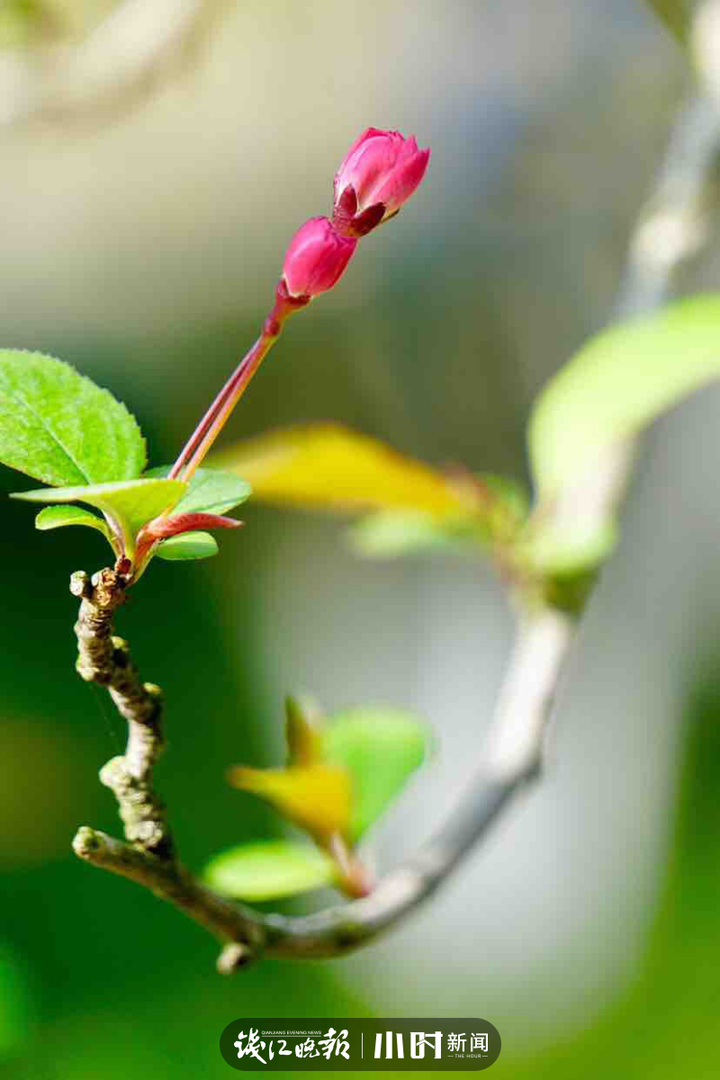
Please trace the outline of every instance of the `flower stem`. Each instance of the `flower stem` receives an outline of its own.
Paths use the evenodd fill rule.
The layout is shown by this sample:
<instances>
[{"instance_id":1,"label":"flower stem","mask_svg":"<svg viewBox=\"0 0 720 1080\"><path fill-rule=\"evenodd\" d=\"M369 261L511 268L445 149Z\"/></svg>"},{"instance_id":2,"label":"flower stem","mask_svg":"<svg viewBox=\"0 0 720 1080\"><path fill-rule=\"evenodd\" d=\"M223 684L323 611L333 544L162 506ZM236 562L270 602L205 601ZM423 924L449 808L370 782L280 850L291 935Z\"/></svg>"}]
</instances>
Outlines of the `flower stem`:
<instances>
[{"instance_id":1,"label":"flower stem","mask_svg":"<svg viewBox=\"0 0 720 1080\"><path fill-rule=\"evenodd\" d=\"M282 278L277 288L274 306L264 323L261 334L220 391L184 447L169 474L169 478L189 481L209 451L263 360L279 336L285 319L294 311L307 305L310 297L292 297L288 293Z\"/></svg>"}]
</instances>

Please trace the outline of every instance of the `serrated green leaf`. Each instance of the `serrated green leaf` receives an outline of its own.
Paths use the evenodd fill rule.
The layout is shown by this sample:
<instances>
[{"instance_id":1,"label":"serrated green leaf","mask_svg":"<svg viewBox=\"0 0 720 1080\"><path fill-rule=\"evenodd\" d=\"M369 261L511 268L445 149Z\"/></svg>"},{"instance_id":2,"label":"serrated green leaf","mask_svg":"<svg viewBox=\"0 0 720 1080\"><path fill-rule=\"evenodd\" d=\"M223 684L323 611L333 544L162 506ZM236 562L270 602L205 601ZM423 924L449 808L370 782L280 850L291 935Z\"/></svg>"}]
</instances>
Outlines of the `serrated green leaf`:
<instances>
[{"instance_id":1,"label":"serrated green leaf","mask_svg":"<svg viewBox=\"0 0 720 1080\"><path fill-rule=\"evenodd\" d=\"M692 14L692 6L689 0L648 0L649 5L654 11L658 18L662 21L681 44L686 45L689 36Z\"/></svg>"},{"instance_id":2,"label":"serrated green leaf","mask_svg":"<svg viewBox=\"0 0 720 1080\"><path fill-rule=\"evenodd\" d=\"M0 349L0 462L44 482L57 485L93 484L134 479L140 475L145 464L145 443L136 422L127 409L106 390L100 388L62 361L37 353Z\"/></svg>"},{"instance_id":3,"label":"serrated green leaf","mask_svg":"<svg viewBox=\"0 0 720 1080\"><path fill-rule=\"evenodd\" d=\"M42 531L50 530L70 525L78 525L90 527L99 531L110 541L111 533L105 520L88 511L72 505L61 505L57 506L48 506L39 513L35 520L35 527Z\"/></svg>"},{"instance_id":4,"label":"serrated green leaf","mask_svg":"<svg viewBox=\"0 0 720 1080\"><path fill-rule=\"evenodd\" d=\"M226 851L212 858L204 870L205 879L211 887L227 896L251 902L277 899L332 885L335 880L335 869L332 859L318 849L285 840L274 840L249 843Z\"/></svg>"},{"instance_id":5,"label":"serrated green leaf","mask_svg":"<svg viewBox=\"0 0 720 1080\"><path fill-rule=\"evenodd\" d=\"M716 294L681 301L652 317L619 325L592 338L552 380L540 396L531 419L529 431L530 456L539 499L544 502L552 501L561 491L589 474L607 449L633 435L686 396L720 376L720 297Z\"/></svg>"},{"instance_id":6,"label":"serrated green leaf","mask_svg":"<svg viewBox=\"0 0 720 1080\"><path fill-rule=\"evenodd\" d=\"M200 531L187 533L167 539L158 545L154 552L155 556L168 561L198 560L216 555L219 550L217 542L211 534Z\"/></svg>"},{"instance_id":7,"label":"serrated green leaf","mask_svg":"<svg viewBox=\"0 0 720 1080\"><path fill-rule=\"evenodd\" d=\"M142 525L175 506L187 487L183 482L176 480L152 479L139 479L123 482L63 488L47 488L15 493L11 497L34 502L84 502L102 511L124 538L125 552L130 558L134 552L134 540Z\"/></svg>"},{"instance_id":8,"label":"serrated green leaf","mask_svg":"<svg viewBox=\"0 0 720 1080\"><path fill-rule=\"evenodd\" d=\"M177 514L201 512L213 513L222 515L245 502L252 493L251 485L234 474L217 469L201 468L196 471L189 482L187 492L175 509ZM145 475L149 477L166 477L172 466L161 466L147 471Z\"/></svg>"},{"instance_id":9,"label":"serrated green leaf","mask_svg":"<svg viewBox=\"0 0 720 1080\"><path fill-rule=\"evenodd\" d=\"M348 770L352 779L352 805L350 835L354 842L384 813L389 803L398 796L414 771L418 769L428 755L431 739L429 728L412 714L398 710L375 708L350 710L332 717L322 733L324 760L331 764L341 766Z\"/></svg>"}]
</instances>

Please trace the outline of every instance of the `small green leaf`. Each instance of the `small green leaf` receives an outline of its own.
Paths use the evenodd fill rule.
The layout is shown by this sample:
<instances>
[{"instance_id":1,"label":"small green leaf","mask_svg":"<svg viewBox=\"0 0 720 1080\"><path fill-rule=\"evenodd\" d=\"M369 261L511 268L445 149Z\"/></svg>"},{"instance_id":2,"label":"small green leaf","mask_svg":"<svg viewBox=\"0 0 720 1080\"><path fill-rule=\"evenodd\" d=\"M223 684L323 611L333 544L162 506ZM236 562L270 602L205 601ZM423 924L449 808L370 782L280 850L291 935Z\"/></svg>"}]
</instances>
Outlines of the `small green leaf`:
<instances>
[{"instance_id":1,"label":"small green leaf","mask_svg":"<svg viewBox=\"0 0 720 1080\"><path fill-rule=\"evenodd\" d=\"M78 525L91 527L101 532L107 539L111 541L111 533L105 521L94 514L79 507L71 505L48 506L37 515L35 522L36 528L42 531L50 530L69 525ZM54 493L58 489L52 489Z\"/></svg>"},{"instance_id":2,"label":"small green leaf","mask_svg":"<svg viewBox=\"0 0 720 1080\"><path fill-rule=\"evenodd\" d=\"M335 715L322 732L324 761L349 770L353 782L350 836L356 840L383 814L389 804L400 792L412 774L426 760L430 745L430 732L426 724L405 711L378 708L374 709L358 709Z\"/></svg>"},{"instance_id":3,"label":"small green leaf","mask_svg":"<svg viewBox=\"0 0 720 1080\"><path fill-rule=\"evenodd\" d=\"M254 842L233 848L214 857L205 868L204 876L209 885L227 896L251 902L277 899L332 885L335 879L335 868L332 860L318 849L284 840Z\"/></svg>"},{"instance_id":4,"label":"small green leaf","mask_svg":"<svg viewBox=\"0 0 720 1080\"><path fill-rule=\"evenodd\" d=\"M307 765L293 765L279 769L257 769L239 765L229 770L228 777L233 786L267 800L286 818L321 842L327 841L333 834L350 835L353 801L352 780L346 769L335 764L319 760Z\"/></svg>"},{"instance_id":5,"label":"small green leaf","mask_svg":"<svg viewBox=\"0 0 720 1080\"><path fill-rule=\"evenodd\" d=\"M290 766L307 767L317 763L321 756L322 737L320 731L321 718L317 707L313 701L289 695L285 698L286 724L286 739Z\"/></svg>"},{"instance_id":6,"label":"small green leaf","mask_svg":"<svg viewBox=\"0 0 720 1080\"><path fill-rule=\"evenodd\" d=\"M493 535L512 533L521 527L527 518L530 507L530 498L526 486L515 478L496 474L481 473L477 476L477 480L487 492L489 504L487 508L488 528Z\"/></svg>"},{"instance_id":7,"label":"small green leaf","mask_svg":"<svg viewBox=\"0 0 720 1080\"><path fill-rule=\"evenodd\" d=\"M145 443L134 417L108 391L100 388L62 361L37 353L0 349L0 462L46 483L58 485L94 484L133 479L139 476L145 464Z\"/></svg>"},{"instance_id":8,"label":"small green leaf","mask_svg":"<svg viewBox=\"0 0 720 1080\"><path fill-rule=\"evenodd\" d=\"M691 393L720 376L720 297L716 294L682 300L652 317L619 325L593 337L551 381L538 400L530 422L529 443L532 466L540 502L549 502L568 486L585 478L608 448L634 434Z\"/></svg>"},{"instance_id":9,"label":"small green leaf","mask_svg":"<svg viewBox=\"0 0 720 1080\"><path fill-rule=\"evenodd\" d=\"M188 490L175 509L175 513L179 514L201 512L224 514L246 501L252 493L252 487L239 477L231 473L209 468L203 468L197 470L189 482ZM147 471L146 477L166 477L172 466L161 466Z\"/></svg>"},{"instance_id":10,"label":"small green leaf","mask_svg":"<svg viewBox=\"0 0 720 1080\"><path fill-rule=\"evenodd\" d=\"M527 540L517 545L514 551L517 557L542 576L572 575L597 566L608 559L617 543L618 529L614 521L606 521L588 531L580 521L571 529L567 526L555 528L552 522L546 527L542 527L529 533Z\"/></svg>"},{"instance_id":11,"label":"small green leaf","mask_svg":"<svg viewBox=\"0 0 720 1080\"><path fill-rule=\"evenodd\" d=\"M154 555L167 561L198 560L216 555L219 550L216 540L210 533L198 531L183 534L163 541L154 551Z\"/></svg>"},{"instance_id":12,"label":"small green leaf","mask_svg":"<svg viewBox=\"0 0 720 1080\"><path fill-rule=\"evenodd\" d=\"M689 0L647 0L658 18L662 21L681 44L686 45L688 40L691 22L692 8Z\"/></svg>"},{"instance_id":13,"label":"small green leaf","mask_svg":"<svg viewBox=\"0 0 720 1080\"><path fill-rule=\"evenodd\" d=\"M350 527L347 534L352 548L359 554L366 557L386 558L431 551L456 550L467 547L468 540L476 552L479 539L477 522L452 523L446 519L442 520L422 511L400 511L386 510L369 515Z\"/></svg>"},{"instance_id":14,"label":"small green leaf","mask_svg":"<svg viewBox=\"0 0 720 1080\"><path fill-rule=\"evenodd\" d=\"M131 557L134 551L134 541L137 533L142 526L168 509L172 509L185 491L186 485L179 480L140 479L123 482L74 487L37 489L13 494L13 498L37 502L84 502L102 511L119 532L123 534L126 554Z\"/></svg>"}]
</instances>

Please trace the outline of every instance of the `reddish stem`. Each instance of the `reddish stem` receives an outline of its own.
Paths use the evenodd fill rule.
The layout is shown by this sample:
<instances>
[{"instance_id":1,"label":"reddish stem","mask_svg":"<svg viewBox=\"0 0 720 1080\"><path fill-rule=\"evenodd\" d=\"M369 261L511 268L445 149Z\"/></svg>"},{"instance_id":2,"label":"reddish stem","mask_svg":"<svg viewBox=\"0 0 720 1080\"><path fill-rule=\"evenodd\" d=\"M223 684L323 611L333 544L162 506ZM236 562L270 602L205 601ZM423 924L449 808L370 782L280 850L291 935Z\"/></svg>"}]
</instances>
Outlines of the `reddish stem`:
<instances>
[{"instance_id":1,"label":"reddish stem","mask_svg":"<svg viewBox=\"0 0 720 1080\"><path fill-rule=\"evenodd\" d=\"M188 481L204 459L263 360L279 336L285 319L294 311L309 304L309 297L291 297L282 278L277 287L274 306L264 323L260 336L222 388L182 450L168 477Z\"/></svg>"},{"instance_id":2,"label":"reddish stem","mask_svg":"<svg viewBox=\"0 0 720 1080\"><path fill-rule=\"evenodd\" d=\"M329 838L326 844L327 850L337 865L339 872L338 886L349 896L359 898L369 895L373 887L373 880L369 871L349 848L343 837L338 833L333 833Z\"/></svg>"}]
</instances>

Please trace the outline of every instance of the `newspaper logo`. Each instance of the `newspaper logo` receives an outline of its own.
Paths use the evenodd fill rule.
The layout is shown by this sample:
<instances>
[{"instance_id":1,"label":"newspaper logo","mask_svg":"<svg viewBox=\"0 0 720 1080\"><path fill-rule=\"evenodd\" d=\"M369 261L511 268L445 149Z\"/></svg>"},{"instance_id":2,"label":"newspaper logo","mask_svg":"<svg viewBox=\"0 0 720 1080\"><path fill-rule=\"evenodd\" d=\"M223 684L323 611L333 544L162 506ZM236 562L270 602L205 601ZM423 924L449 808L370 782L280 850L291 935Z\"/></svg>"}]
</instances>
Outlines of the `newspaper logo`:
<instances>
[{"instance_id":1,"label":"newspaper logo","mask_svg":"<svg viewBox=\"0 0 720 1080\"><path fill-rule=\"evenodd\" d=\"M228 1065L237 1070L262 1071L314 1069L323 1071L444 1070L480 1070L490 1067L500 1055L501 1040L497 1029L488 1021L479 1019L397 1020L314 1020L258 1019L235 1020L225 1028L220 1041L221 1054Z\"/></svg>"}]
</instances>

